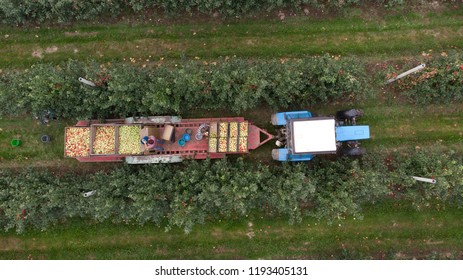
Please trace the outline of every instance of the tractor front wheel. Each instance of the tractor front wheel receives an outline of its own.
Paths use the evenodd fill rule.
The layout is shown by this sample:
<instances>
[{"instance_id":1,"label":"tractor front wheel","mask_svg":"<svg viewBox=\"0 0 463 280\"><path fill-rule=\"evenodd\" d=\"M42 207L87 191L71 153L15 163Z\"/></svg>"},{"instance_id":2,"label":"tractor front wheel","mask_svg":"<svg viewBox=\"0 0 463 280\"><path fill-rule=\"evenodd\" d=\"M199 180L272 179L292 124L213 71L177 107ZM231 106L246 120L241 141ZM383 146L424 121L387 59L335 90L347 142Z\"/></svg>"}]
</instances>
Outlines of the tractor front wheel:
<instances>
[{"instance_id":1,"label":"tractor front wheel","mask_svg":"<svg viewBox=\"0 0 463 280\"><path fill-rule=\"evenodd\" d=\"M358 109L351 109L347 110L337 111L336 116L337 119L340 120L344 120L348 119L357 118L363 116L363 111Z\"/></svg>"}]
</instances>

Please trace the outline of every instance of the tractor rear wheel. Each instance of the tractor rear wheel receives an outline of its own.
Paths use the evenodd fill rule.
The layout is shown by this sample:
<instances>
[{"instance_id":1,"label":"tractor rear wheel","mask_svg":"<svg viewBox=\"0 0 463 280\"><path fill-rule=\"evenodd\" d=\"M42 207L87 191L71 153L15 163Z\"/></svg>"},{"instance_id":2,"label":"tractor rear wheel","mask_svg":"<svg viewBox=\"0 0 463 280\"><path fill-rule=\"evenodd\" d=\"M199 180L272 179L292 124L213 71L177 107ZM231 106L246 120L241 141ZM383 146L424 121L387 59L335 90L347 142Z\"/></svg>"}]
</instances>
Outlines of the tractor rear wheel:
<instances>
[{"instance_id":1,"label":"tractor rear wheel","mask_svg":"<svg viewBox=\"0 0 463 280\"><path fill-rule=\"evenodd\" d=\"M366 152L365 148L357 147L354 147L350 148L346 148L342 150L342 154L345 156L361 156L365 154Z\"/></svg>"}]
</instances>

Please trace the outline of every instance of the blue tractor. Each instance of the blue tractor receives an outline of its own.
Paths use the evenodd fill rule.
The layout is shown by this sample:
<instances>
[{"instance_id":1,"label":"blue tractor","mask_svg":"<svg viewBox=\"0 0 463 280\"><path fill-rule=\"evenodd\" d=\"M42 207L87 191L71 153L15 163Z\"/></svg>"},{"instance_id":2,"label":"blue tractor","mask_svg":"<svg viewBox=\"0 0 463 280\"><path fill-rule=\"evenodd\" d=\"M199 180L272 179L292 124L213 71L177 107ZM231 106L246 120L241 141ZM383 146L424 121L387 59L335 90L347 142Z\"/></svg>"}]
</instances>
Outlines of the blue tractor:
<instances>
[{"instance_id":1,"label":"blue tractor","mask_svg":"<svg viewBox=\"0 0 463 280\"><path fill-rule=\"evenodd\" d=\"M336 116L330 117L315 117L311 112L307 111L280 112L272 115L271 121L273 125L280 126L278 133L276 144L279 148L272 150L272 159L280 161L308 161L318 154L339 154L351 156L359 156L365 153L364 148L359 147L360 143L359 140L370 139L370 133L369 126L361 125L356 125L356 120L363 115L363 111L356 109L337 111Z\"/></svg>"}]
</instances>

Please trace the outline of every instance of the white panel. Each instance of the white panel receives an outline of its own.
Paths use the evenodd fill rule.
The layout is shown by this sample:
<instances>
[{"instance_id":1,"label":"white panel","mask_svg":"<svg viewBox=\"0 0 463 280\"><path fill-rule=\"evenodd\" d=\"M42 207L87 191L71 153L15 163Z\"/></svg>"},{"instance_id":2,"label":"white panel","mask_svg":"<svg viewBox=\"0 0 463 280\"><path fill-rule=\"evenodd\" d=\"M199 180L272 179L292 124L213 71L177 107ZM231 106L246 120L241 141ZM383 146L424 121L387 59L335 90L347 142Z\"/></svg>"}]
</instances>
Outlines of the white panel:
<instances>
[{"instance_id":1,"label":"white panel","mask_svg":"<svg viewBox=\"0 0 463 280\"><path fill-rule=\"evenodd\" d=\"M322 120L314 120L294 121L293 126L294 152L297 153L324 152L332 152L336 151L335 126L335 119L324 119Z\"/></svg>"}]
</instances>

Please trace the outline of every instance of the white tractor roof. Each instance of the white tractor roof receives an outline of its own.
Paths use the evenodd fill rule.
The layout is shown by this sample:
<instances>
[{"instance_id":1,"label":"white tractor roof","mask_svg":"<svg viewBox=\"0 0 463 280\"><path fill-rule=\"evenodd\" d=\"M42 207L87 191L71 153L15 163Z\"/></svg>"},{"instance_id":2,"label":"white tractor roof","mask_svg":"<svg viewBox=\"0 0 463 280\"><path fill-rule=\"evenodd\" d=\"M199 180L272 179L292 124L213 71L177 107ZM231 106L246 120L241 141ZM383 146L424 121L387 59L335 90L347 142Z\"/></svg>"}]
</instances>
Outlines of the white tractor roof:
<instances>
[{"instance_id":1,"label":"white tractor roof","mask_svg":"<svg viewBox=\"0 0 463 280\"><path fill-rule=\"evenodd\" d=\"M300 120L294 120L292 126L292 139L294 144L293 147L295 153L310 153L333 152L337 151L336 150L335 120L331 118L327 119L327 118L322 119L312 118L314 119Z\"/></svg>"}]
</instances>

